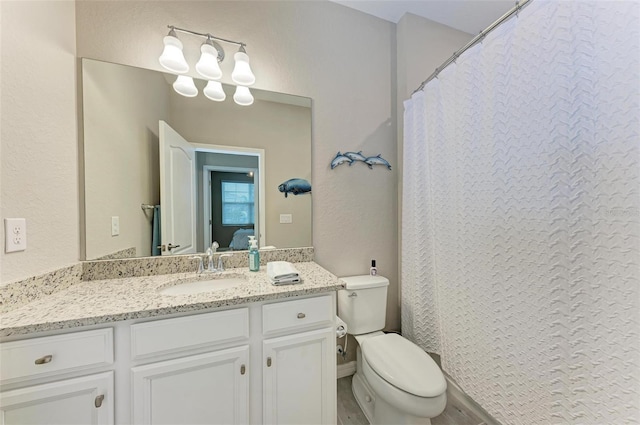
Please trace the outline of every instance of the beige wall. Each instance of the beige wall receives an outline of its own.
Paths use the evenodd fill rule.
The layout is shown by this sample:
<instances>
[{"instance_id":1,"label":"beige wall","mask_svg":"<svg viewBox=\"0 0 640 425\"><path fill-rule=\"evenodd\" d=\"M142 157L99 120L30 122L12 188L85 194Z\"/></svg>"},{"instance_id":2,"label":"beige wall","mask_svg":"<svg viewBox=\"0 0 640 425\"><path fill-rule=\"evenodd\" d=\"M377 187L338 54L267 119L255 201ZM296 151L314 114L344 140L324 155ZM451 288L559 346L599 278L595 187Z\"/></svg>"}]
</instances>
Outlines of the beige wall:
<instances>
[{"instance_id":1,"label":"beige wall","mask_svg":"<svg viewBox=\"0 0 640 425\"><path fill-rule=\"evenodd\" d=\"M77 55L153 69L161 69L157 59L162 50L162 39L169 24L245 41L257 81L254 87L313 98L313 165L312 170L313 196L313 238L317 262L339 276L367 273L371 258L377 259L380 273L391 278L388 327L398 328L397 293L396 131L392 102L396 101L392 66L395 47L392 42L395 25L376 18L326 1L296 2L189 2L185 1L137 2L77 2ZM329 165L336 151L361 150L368 154L382 154L394 167L393 172L380 167L370 171L363 163L331 169ZM201 40L186 36L182 36L188 62L196 63ZM224 73L223 82L229 83L233 60L225 60L222 67ZM233 46L225 45L226 54L231 57L236 50Z\"/></svg>"},{"instance_id":2,"label":"beige wall","mask_svg":"<svg viewBox=\"0 0 640 425\"><path fill-rule=\"evenodd\" d=\"M1 1L0 5L1 15L1 103L2 115L0 119L1 156L0 163L1 171L0 206L2 218L23 216L27 223L27 251L8 254L4 253L4 232L2 232L0 255L0 281L4 283L62 267L79 261L79 239L78 176L75 77L75 2L55 1Z\"/></svg>"},{"instance_id":3,"label":"beige wall","mask_svg":"<svg viewBox=\"0 0 640 425\"><path fill-rule=\"evenodd\" d=\"M368 273L370 259L377 259L380 274L390 277L387 328L398 329L397 189L398 185L397 120L403 115L399 103L413 85L413 70L418 81L462 44L460 32L429 22L414 25L400 22L396 39L396 25L327 1L289 2L88 1L70 2L2 2L2 216L27 217L29 232L29 251L17 254L2 254L2 283L71 263L79 259L78 190L74 56L74 15L76 20L77 56L160 70L158 59L167 23L245 41L257 79L256 88L306 96L313 99L312 133L313 237L317 262L339 276ZM392 172L381 167L370 170L360 163L331 170L329 164L336 152L348 150L383 156L394 166ZM184 35L187 60L192 64L197 60L199 40ZM223 62L224 82L229 83L233 60ZM28 47L40 42L42 57ZM413 53L410 57L396 56L396 49ZM229 58L236 49L225 45Z\"/></svg>"},{"instance_id":4,"label":"beige wall","mask_svg":"<svg viewBox=\"0 0 640 425\"><path fill-rule=\"evenodd\" d=\"M150 73L138 68L117 66L93 61L84 61L82 71L85 175L86 259L94 259L124 249L135 247L137 256L150 256L151 252L152 211L144 212L141 208L142 203L154 205L159 204L159 176L158 121L169 119L169 96L166 82L162 74ZM119 216L120 233L117 237L111 235L111 216Z\"/></svg>"},{"instance_id":5,"label":"beige wall","mask_svg":"<svg viewBox=\"0 0 640 425\"><path fill-rule=\"evenodd\" d=\"M228 93L226 102L212 102L203 96L187 98L178 94L171 94L171 125L188 141L194 143L247 147L265 150L265 210L266 244L280 248L289 247L312 246L311 204L312 195L285 196L278 191L278 185L291 178L302 178L311 181L311 113L310 108L261 100L257 100L249 107L237 106L231 99L232 93ZM293 215L293 224L279 224L279 215L284 213Z\"/></svg>"}]
</instances>

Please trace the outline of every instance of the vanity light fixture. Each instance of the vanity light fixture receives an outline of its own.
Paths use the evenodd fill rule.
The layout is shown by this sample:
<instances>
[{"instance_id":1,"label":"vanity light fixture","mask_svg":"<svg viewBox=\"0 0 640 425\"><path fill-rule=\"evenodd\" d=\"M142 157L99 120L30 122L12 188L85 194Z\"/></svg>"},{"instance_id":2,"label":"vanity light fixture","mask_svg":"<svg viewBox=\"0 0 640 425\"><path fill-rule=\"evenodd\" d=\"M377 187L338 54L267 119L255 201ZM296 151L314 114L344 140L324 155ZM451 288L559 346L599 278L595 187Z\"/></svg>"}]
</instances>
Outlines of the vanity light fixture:
<instances>
[{"instance_id":1,"label":"vanity light fixture","mask_svg":"<svg viewBox=\"0 0 640 425\"><path fill-rule=\"evenodd\" d=\"M218 62L224 60L224 51L220 45L212 40L210 36L208 36L206 41L201 46L201 56L195 67L199 74L209 80L219 80L223 75Z\"/></svg>"},{"instance_id":2,"label":"vanity light fixture","mask_svg":"<svg viewBox=\"0 0 640 425\"><path fill-rule=\"evenodd\" d=\"M206 38L205 42L200 46L201 54L200 58L195 67L196 71L209 81L203 91L207 98L214 101L222 101L227 98L220 82L216 81L222 79L222 72L219 65L225 58L224 49L213 39L224 42L239 45L239 51L234 55L235 65L231 77L238 86L233 97L236 103L243 106L252 105L254 99L248 87L255 83L255 76L252 71L249 62L249 57L246 53L246 43L234 41L214 36L208 33L201 33L169 25L170 30L168 35L164 38L165 47L159 59L162 66L173 73L184 74L190 70L182 51L183 47L182 42L176 37L176 31L201 37ZM173 86L179 94L189 97L197 96L198 91L191 77L179 75Z\"/></svg>"},{"instance_id":3,"label":"vanity light fixture","mask_svg":"<svg viewBox=\"0 0 640 425\"><path fill-rule=\"evenodd\" d=\"M218 81L209 81L203 90L203 94L209 99L213 101L218 101L218 102L226 100L226 95L222 87L222 84Z\"/></svg>"},{"instance_id":4,"label":"vanity light fixture","mask_svg":"<svg viewBox=\"0 0 640 425\"><path fill-rule=\"evenodd\" d=\"M186 97L194 97L198 95L198 90L195 85L193 78L189 76L183 75L179 75L173 85L174 90L178 93Z\"/></svg>"},{"instance_id":5,"label":"vanity light fixture","mask_svg":"<svg viewBox=\"0 0 640 425\"><path fill-rule=\"evenodd\" d=\"M244 86L249 86L255 83L255 77L251 70L249 62L249 58L243 45L241 45L238 52L234 56L235 64L234 69L232 73L232 80L239 85Z\"/></svg>"},{"instance_id":6,"label":"vanity light fixture","mask_svg":"<svg viewBox=\"0 0 640 425\"><path fill-rule=\"evenodd\" d=\"M248 87L238 85L236 89L235 93L233 97L235 102L239 105L244 106L248 106L254 103L254 98L251 93Z\"/></svg>"},{"instance_id":7,"label":"vanity light fixture","mask_svg":"<svg viewBox=\"0 0 640 425\"><path fill-rule=\"evenodd\" d=\"M171 27L168 35L164 37L163 41L164 43L164 49L159 59L160 64L165 68L174 73L182 74L189 71L189 66L184 57L183 52L183 46L181 41L177 38L175 30Z\"/></svg>"}]
</instances>

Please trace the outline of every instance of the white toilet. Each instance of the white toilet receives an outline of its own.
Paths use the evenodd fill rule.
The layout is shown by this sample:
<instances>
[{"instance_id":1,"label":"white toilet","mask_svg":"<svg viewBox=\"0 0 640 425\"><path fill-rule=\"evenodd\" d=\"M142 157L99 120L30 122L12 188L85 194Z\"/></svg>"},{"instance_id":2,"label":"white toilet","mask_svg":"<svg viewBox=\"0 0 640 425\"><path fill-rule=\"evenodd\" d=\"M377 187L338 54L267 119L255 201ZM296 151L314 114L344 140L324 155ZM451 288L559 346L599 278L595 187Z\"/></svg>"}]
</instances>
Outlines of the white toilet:
<instances>
[{"instance_id":1,"label":"white toilet","mask_svg":"<svg viewBox=\"0 0 640 425\"><path fill-rule=\"evenodd\" d=\"M363 412L371 424L398 425L403 424L430 425L430 419L442 413L446 403L446 381L440 369L430 356L415 344L397 334L385 334L381 331L385 325L388 279L381 276L362 275L341 278L346 284L346 289L338 291L338 315L347 325L348 332L354 335L360 346L357 352L357 370L353 378L352 390L356 399Z\"/></svg>"}]
</instances>

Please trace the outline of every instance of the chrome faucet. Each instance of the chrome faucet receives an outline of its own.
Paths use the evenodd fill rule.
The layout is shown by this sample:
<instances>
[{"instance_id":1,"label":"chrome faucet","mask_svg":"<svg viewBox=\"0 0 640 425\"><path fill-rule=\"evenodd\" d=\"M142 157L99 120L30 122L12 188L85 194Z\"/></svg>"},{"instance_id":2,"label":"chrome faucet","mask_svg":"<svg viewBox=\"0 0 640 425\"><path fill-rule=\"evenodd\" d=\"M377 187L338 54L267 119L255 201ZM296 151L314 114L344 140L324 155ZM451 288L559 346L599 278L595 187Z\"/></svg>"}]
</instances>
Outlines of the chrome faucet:
<instances>
[{"instance_id":1,"label":"chrome faucet","mask_svg":"<svg viewBox=\"0 0 640 425\"><path fill-rule=\"evenodd\" d=\"M196 272L198 274L200 274L204 272L203 258L200 256L193 256L189 258L192 259L199 260Z\"/></svg>"},{"instance_id":2,"label":"chrome faucet","mask_svg":"<svg viewBox=\"0 0 640 425\"><path fill-rule=\"evenodd\" d=\"M207 272L215 272L217 271L214 266L214 252L211 248L207 248L206 253L208 260Z\"/></svg>"},{"instance_id":3,"label":"chrome faucet","mask_svg":"<svg viewBox=\"0 0 640 425\"><path fill-rule=\"evenodd\" d=\"M219 272L223 272L224 270L224 268L223 259L226 258L233 256L230 254L221 254L218 260L218 265L217 269Z\"/></svg>"}]
</instances>

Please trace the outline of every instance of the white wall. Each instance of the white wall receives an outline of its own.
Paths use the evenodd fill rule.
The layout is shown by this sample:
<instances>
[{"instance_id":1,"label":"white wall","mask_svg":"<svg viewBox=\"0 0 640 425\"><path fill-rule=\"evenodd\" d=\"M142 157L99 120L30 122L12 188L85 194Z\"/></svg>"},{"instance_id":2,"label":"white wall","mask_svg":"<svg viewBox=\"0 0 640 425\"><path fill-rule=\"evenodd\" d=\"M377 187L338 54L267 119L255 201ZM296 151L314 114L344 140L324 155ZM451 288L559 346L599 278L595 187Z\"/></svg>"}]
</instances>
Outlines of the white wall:
<instances>
[{"instance_id":1,"label":"white wall","mask_svg":"<svg viewBox=\"0 0 640 425\"><path fill-rule=\"evenodd\" d=\"M78 177L75 75L75 6L73 1L1 1L0 5L1 13L1 131L1 217L22 217L27 219L27 251L8 254L4 253L4 233L2 237L0 282L4 283L62 267L78 261L79 249Z\"/></svg>"}]
</instances>

